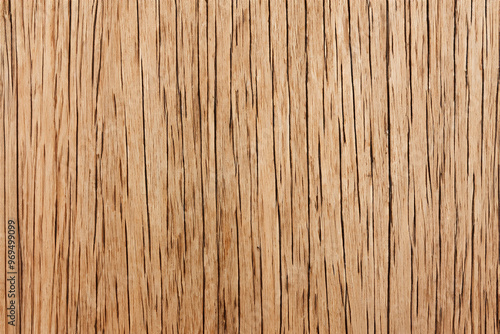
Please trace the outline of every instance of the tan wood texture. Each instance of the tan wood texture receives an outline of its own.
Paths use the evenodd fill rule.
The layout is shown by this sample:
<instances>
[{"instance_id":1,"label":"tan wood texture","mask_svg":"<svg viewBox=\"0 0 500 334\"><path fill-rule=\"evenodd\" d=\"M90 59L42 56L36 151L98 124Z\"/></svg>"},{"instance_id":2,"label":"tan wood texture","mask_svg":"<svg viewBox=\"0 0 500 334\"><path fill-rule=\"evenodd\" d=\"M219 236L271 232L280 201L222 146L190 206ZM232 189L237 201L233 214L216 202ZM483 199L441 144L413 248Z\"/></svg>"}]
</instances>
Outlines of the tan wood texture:
<instances>
[{"instance_id":1,"label":"tan wood texture","mask_svg":"<svg viewBox=\"0 0 500 334\"><path fill-rule=\"evenodd\" d=\"M154 1L0 0L0 333L305 333L499 333L500 296L499 75L500 0L298 0L158 0ZM15 297L10 297L9 249L15 253ZM10 300L15 300L15 326L8 325ZM14 246L9 247L9 220L15 223Z\"/></svg>"}]
</instances>

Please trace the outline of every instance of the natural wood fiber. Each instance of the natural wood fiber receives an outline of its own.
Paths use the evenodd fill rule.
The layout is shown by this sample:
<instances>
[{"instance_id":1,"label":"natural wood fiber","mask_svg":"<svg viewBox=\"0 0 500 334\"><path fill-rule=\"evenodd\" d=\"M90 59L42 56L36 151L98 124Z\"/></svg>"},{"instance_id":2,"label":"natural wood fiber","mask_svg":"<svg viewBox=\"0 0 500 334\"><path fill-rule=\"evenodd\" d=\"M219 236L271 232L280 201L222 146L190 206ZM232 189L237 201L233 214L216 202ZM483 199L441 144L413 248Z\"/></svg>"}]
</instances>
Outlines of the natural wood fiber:
<instances>
[{"instance_id":1,"label":"natural wood fiber","mask_svg":"<svg viewBox=\"0 0 500 334\"><path fill-rule=\"evenodd\" d=\"M0 0L0 333L304 333L498 333L500 304L500 196L499 78L500 0L469 0L267 0L46 1ZM15 223L15 297L9 297L9 219ZM16 304L15 327L7 324L11 299Z\"/></svg>"}]
</instances>

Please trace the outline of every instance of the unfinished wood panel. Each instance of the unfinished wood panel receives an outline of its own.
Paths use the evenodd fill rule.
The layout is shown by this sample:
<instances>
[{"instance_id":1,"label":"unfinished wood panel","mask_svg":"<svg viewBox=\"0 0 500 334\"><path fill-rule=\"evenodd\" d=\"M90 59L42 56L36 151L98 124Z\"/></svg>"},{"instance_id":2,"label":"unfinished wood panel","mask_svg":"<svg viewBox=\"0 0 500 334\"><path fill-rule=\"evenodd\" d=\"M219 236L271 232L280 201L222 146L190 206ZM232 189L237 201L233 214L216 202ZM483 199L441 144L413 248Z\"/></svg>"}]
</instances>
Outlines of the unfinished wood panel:
<instances>
[{"instance_id":1,"label":"unfinished wood panel","mask_svg":"<svg viewBox=\"0 0 500 334\"><path fill-rule=\"evenodd\" d=\"M249 333L254 332L387 333L497 333L500 329L500 188L499 173L500 1L474 0L301 1L281 0L32 1L0 0L0 219L0 333Z\"/></svg>"}]
</instances>

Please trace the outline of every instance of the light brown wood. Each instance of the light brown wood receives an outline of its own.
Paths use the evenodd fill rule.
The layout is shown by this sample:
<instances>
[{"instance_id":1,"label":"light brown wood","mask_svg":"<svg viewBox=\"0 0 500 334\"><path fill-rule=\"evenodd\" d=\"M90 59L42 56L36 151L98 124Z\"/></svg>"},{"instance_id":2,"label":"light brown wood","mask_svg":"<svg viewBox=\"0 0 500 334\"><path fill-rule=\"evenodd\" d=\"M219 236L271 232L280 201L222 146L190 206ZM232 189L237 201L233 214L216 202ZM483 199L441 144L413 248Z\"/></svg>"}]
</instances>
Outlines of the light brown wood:
<instances>
[{"instance_id":1,"label":"light brown wood","mask_svg":"<svg viewBox=\"0 0 500 334\"><path fill-rule=\"evenodd\" d=\"M0 221L0 333L248 333L253 332L388 333L499 333L500 296L499 77L500 1L473 0L301 1L282 0L32 1L0 0ZM8 324L11 300L16 305L14 327ZM15 267L8 268L12 253Z\"/></svg>"}]
</instances>

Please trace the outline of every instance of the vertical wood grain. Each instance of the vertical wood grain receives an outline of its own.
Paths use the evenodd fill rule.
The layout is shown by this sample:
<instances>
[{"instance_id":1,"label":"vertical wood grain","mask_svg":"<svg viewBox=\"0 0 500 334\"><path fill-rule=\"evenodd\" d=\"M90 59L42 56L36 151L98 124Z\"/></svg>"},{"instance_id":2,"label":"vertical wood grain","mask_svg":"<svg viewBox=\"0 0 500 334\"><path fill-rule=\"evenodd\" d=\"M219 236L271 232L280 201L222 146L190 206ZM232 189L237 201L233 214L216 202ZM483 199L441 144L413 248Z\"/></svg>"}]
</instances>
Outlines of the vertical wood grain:
<instances>
[{"instance_id":1,"label":"vertical wood grain","mask_svg":"<svg viewBox=\"0 0 500 334\"><path fill-rule=\"evenodd\" d=\"M495 333L499 331L500 221L499 103L500 2L483 0L291 1L215 0L97 1L5 1L0 1L0 217L5 228L0 228L0 333L82 333L103 332L120 333L377 332L404 333L452 332ZM18 224L17 325L7 325L7 223L10 218Z\"/></svg>"}]
</instances>

